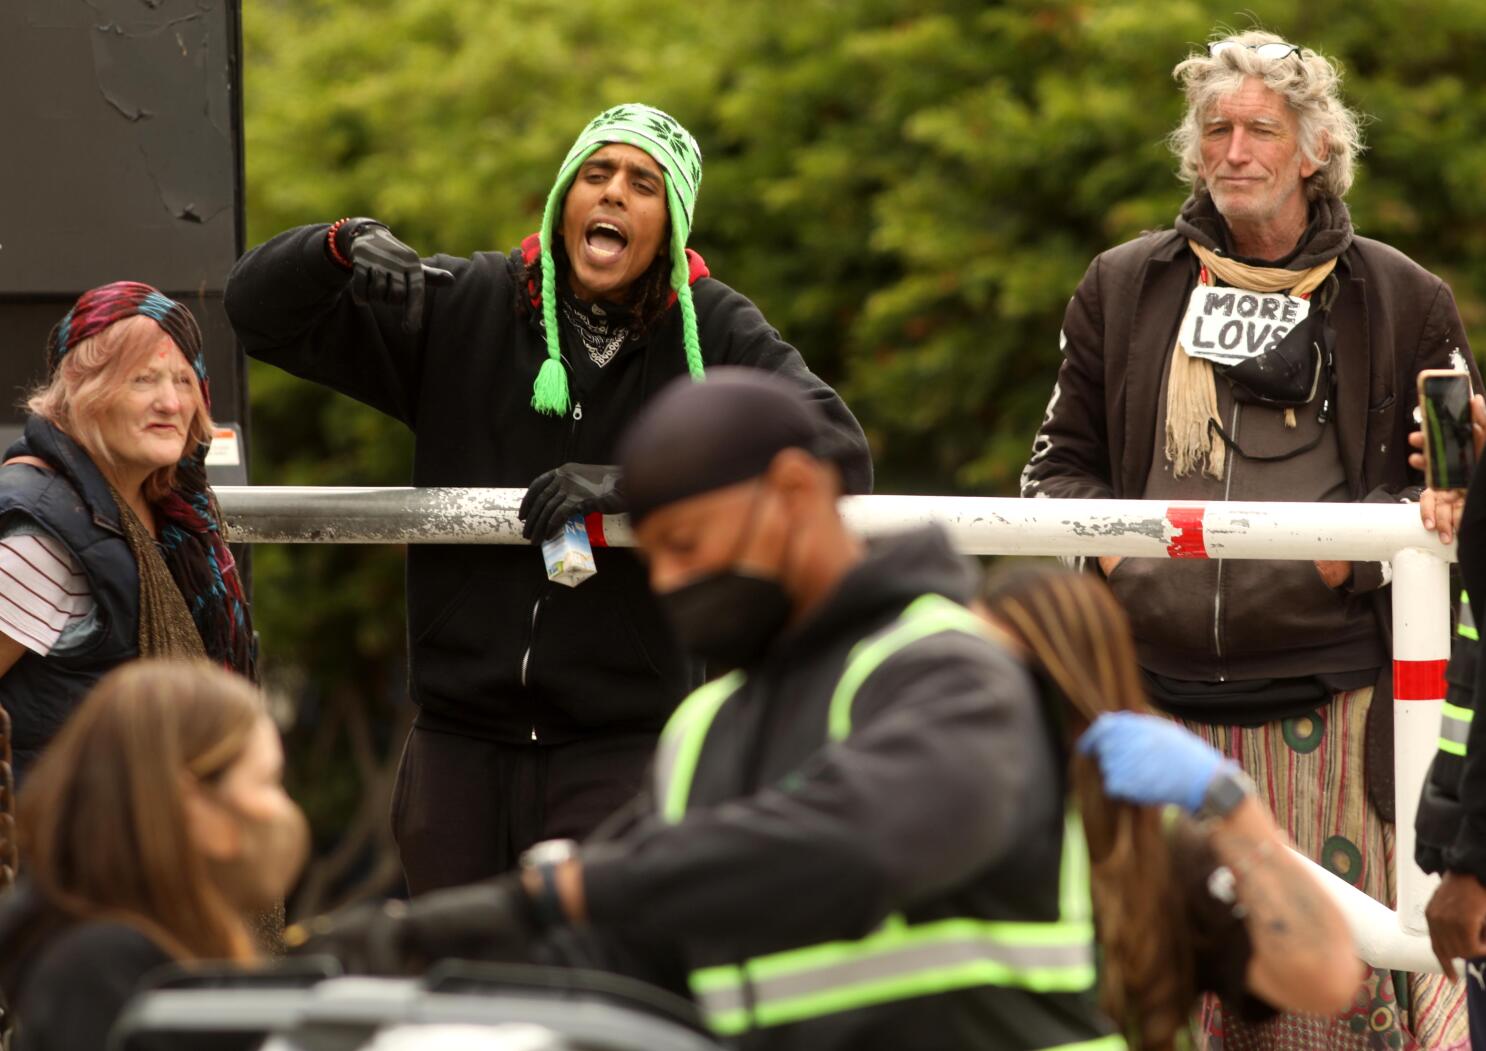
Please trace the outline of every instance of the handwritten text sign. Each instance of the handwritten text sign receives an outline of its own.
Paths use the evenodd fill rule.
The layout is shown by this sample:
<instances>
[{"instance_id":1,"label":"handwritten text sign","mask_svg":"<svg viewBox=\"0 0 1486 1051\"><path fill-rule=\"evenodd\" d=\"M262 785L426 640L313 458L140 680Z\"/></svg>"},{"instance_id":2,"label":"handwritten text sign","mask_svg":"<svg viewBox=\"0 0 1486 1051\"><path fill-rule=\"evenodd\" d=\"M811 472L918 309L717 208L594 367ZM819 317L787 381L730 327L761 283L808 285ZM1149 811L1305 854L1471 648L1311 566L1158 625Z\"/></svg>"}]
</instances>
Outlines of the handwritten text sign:
<instances>
[{"instance_id":1,"label":"handwritten text sign","mask_svg":"<svg viewBox=\"0 0 1486 1051\"><path fill-rule=\"evenodd\" d=\"M1193 291L1179 334L1181 344L1189 355L1225 365L1232 365L1269 351L1308 315L1309 300L1280 293L1253 292L1227 287L1212 287L1199 284Z\"/></svg>"}]
</instances>

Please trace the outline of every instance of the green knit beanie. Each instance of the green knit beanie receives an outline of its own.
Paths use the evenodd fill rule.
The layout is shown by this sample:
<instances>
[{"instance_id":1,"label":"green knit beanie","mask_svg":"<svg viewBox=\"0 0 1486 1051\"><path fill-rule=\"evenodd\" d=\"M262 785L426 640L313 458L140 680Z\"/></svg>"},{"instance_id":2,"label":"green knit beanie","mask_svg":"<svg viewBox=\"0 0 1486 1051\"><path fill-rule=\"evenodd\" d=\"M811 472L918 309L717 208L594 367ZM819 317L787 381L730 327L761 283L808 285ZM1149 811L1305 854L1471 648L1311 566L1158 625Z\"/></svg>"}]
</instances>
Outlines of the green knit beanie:
<instances>
[{"instance_id":1,"label":"green knit beanie","mask_svg":"<svg viewBox=\"0 0 1486 1051\"><path fill-rule=\"evenodd\" d=\"M555 267L551 249L554 231L567 192L584 160L607 144L622 143L639 148L663 168L671 232L671 282L682 316L684 346L688 368L694 379L701 380L704 372L689 279L690 269L685 250L702 173L701 151L694 137L670 115L652 107L631 102L608 109L589 123L567 154L545 206L540 233L541 269L541 298L547 355L534 384L532 405L538 412L563 416L569 409L567 374L561 363L557 321Z\"/></svg>"}]
</instances>

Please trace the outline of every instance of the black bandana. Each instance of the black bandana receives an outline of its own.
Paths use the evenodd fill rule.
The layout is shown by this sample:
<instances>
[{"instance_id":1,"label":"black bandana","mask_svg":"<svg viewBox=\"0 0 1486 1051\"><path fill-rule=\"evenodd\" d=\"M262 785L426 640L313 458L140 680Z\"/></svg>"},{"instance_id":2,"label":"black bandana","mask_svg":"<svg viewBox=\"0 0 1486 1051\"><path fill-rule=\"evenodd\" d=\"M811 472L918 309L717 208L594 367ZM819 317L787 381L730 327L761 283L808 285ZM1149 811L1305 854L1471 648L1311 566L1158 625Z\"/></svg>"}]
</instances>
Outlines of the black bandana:
<instances>
[{"instance_id":1,"label":"black bandana","mask_svg":"<svg viewBox=\"0 0 1486 1051\"><path fill-rule=\"evenodd\" d=\"M634 327L634 319L631 312L620 306L598 302L587 303L565 294L559 297L564 325L575 333L593 365L601 369L610 363L630 340Z\"/></svg>"}]
</instances>

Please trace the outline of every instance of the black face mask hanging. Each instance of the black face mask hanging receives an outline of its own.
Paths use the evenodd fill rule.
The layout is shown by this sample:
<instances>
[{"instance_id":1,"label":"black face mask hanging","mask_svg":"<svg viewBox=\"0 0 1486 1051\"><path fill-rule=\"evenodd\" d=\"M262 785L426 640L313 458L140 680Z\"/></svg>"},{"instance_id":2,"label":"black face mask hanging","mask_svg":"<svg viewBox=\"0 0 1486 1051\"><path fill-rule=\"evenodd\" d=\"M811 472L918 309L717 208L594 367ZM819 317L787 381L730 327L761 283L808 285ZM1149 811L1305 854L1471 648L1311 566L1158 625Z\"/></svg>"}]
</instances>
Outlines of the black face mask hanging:
<instances>
[{"instance_id":1,"label":"black face mask hanging","mask_svg":"<svg viewBox=\"0 0 1486 1051\"><path fill-rule=\"evenodd\" d=\"M1268 351L1231 366L1214 365L1215 371L1230 381L1235 400L1244 404L1257 404L1275 408L1298 408L1312 403L1319 392L1321 398L1316 421L1322 426L1314 439L1293 450L1279 454L1263 456L1246 454L1216 419L1209 419L1209 428L1237 455L1256 462L1273 462L1287 460L1315 448L1323 438L1330 415L1334 381L1334 331L1329 323L1329 311L1322 309L1313 313Z\"/></svg>"},{"instance_id":2,"label":"black face mask hanging","mask_svg":"<svg viewBox=\"0 0 1486 1051\"><path fill-rule=\"evenodd\" d=\"M785 628L794 604L779 580L743 570L736 563L752 535L762 490L750 509L747 526L740 537L730 566L706 574L673 590L656 596L684 649L719 667L740 668L756 663Z\"/></svg>"}]
</instances>

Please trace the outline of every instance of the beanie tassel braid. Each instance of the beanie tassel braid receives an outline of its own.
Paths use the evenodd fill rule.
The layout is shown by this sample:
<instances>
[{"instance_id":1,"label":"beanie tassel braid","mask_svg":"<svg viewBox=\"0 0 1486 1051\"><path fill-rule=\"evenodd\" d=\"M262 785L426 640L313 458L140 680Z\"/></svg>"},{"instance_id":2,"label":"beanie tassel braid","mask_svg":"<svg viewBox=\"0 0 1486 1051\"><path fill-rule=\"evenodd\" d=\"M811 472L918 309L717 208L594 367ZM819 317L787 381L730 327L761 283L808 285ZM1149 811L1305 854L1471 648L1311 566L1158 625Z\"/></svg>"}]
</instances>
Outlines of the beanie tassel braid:
<instances>
[{"instance_id":1,"label":"beanie tassel braid","mask_svg":"<svg viewBox=\"0 0 1486 1051\"><path fill-rule=\"evenodd\" d=\"M690 266L685 247L686 237L680 228L680 224L672 222L672 267L671 282L682 318L682 333L684 350L689 373L696 382L704 381L705 372L699 338L694 304L690 289ZM685 214L674 189L668 181L667 188L668 206L672 216Z\"/></svg>"}]
</instances>

